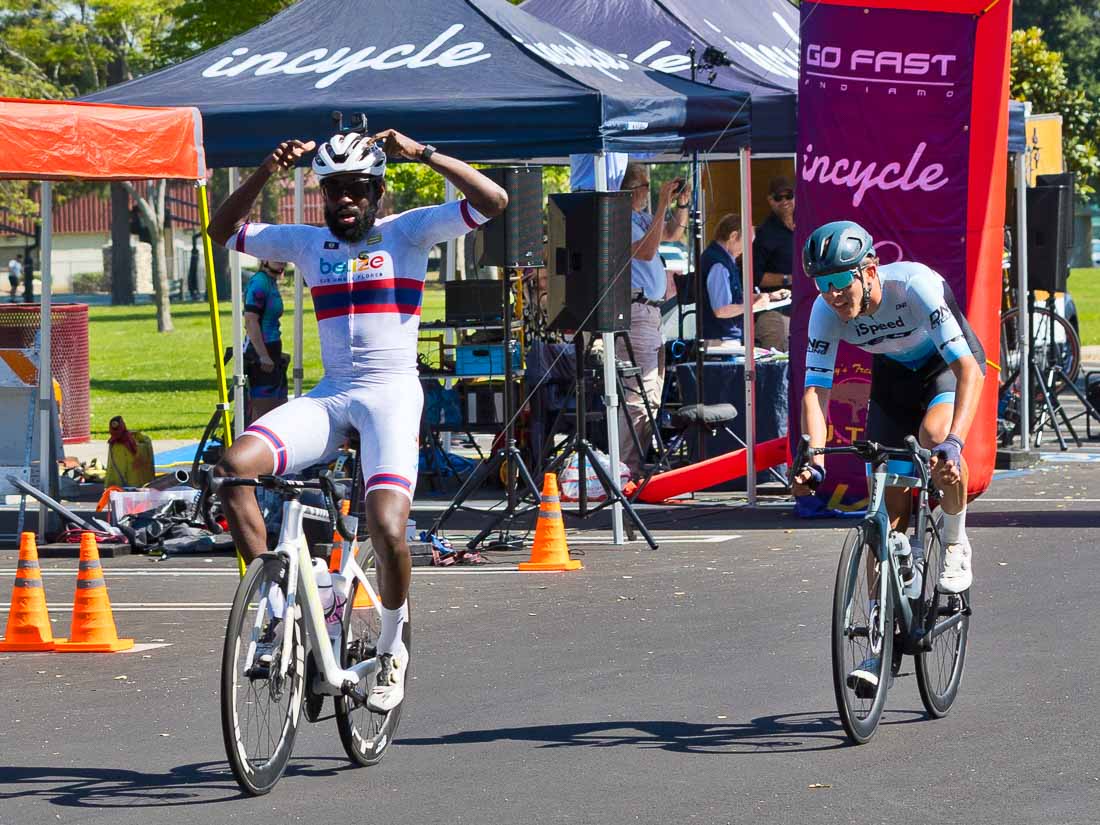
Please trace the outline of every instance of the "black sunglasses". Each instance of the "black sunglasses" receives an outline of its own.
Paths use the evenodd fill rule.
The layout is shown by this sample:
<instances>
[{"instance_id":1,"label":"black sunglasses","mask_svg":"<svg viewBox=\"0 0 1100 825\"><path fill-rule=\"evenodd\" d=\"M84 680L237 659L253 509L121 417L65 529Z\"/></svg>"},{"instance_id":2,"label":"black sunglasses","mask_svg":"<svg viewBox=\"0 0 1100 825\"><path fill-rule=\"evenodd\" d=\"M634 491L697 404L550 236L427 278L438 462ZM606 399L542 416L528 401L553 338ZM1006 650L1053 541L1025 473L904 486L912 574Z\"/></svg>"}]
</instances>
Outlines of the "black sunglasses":
<instances>
[{"instance_id":1,"label":"black sunglasses","mask_svg":"<svg viewBox=\"0 0 1100 825\"><path fill-rule=\"evenodd\" d=\"M794 200L795 194L790 191L780 193L771 195L773 199L777 202L781 202L790 200Z\"/></svg>"},{"instance_id":2,"label":"black sunglasses","mask_svg":"<svg viewBox=\"0 0 1100 825\"><path fill-rule=\"evenodd\" d=\"M282 275L285 271L285 267L281 268L275 268L269 265L265 265L263 268L268 272L275 275Z\"/></svg>"},{"instance_id":3,"label":"black sunglasses","mask_svg":"<svg viewBox=\"0 0 1100 825\"><path fill-rule=\"evenodd\" d=\"M371 197L376 190L377 179L369 177L354 179L325 179L321 181L321 187L326 197L332 200L338 200L345 194L353 200L357 201Z\"/></svg>"}]
</instances>

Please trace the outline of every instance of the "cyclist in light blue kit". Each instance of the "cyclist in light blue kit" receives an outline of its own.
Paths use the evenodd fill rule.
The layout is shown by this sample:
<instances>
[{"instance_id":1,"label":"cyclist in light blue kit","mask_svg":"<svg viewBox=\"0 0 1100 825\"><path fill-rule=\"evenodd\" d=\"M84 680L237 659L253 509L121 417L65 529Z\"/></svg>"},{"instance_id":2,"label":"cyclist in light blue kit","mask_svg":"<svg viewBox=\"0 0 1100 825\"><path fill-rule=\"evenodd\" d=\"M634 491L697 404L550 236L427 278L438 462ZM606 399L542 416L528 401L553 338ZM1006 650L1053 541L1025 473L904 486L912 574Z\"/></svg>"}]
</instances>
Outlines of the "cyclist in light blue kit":
<instances>
[{"instance_id":1,"label":"cyclist in light blue kit","mask_svg":"<svg viewBox=\"0 0 1100 825\"><path fill-rule=\"evenodd\" d=\"M826 446L828 406L838 344L842 340L874 355L866 439L893 446L901 445L906 435L916 435L922 446L933 451L933 480L941 494L945 559L938 586L943 592L960 593L972 585L971 547L965 531L967 468L961 453L976 411L984 378L985 354L944 279L927 265L905 261L879 266L870 233L853 221L838 221L822 225L811 234L803 250L803 268L819 290L810 314L801 423L814 448ZM907 531L911 504L910 490L890 487L885 491L892 529ZM795 478L794 495L807 495L826 478L823 455ZM849 675L849 681L877 682L878 663L864 663Z\"/></svg>"},{"instance_id":2,"label":"cyclist in light blue kit","mask_svg":"<svg viewBox=\"0 0 1100 825\"><path fill-rule=\"evenodd\" d=\"M417 474L419 426L423 397L416 364L419 319L429 251L437 243L461 236L502 212L508 203L505 191L469 165L390 129L376 135L342 131L320 146L311 164L324 195L326 227L249 223L247 218L266 181L279 169L289 169L315 145L294 140L281 143L264 162L219 208L210 222L209 235L216 242L263 259L294 262L311 291L320 337L324 376L313 390L267 413L247 428L214 470L219 477L290 473L330 459L353 429L359 432L367 525L377 561L382 605L377 682L368 695L367 706L377 712L388 712L402 701L408 653L401 639L412 567L405 534ZM376 219L385 184L386 155L408 161L419 161L441 174L466 196L460 201L420 208ZM266 531L252 488L227 486L221 495L226 517L238 549L251 560L266 551Z\"/></svg>"}]
</instances>

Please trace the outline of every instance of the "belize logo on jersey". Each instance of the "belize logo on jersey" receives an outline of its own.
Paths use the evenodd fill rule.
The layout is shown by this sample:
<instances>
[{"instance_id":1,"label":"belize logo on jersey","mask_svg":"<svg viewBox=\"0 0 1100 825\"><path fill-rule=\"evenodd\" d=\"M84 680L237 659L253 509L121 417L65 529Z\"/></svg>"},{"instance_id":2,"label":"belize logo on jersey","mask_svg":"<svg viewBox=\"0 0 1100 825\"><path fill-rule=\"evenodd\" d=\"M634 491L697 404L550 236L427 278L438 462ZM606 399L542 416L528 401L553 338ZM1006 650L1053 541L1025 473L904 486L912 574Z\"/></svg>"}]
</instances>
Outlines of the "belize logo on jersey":
<instances>
[{"instance_id":1,"label":"belize logo on jersey","mask_svg":"<svg viewBox=\"0 0 1100 825\"><path fill-rule=\"evenodd\" d=\"M340 248L339 242L335 241L324 241L324 250L335 250Z\"/></svg>"},{"instance_id":2,"label":"belize logo on jersey","mask_svg":"<svg viewBox=\"0 0 1100 825\"><path fill-rule=\"evenodd\" d=\"M361 252L356 258L336 260L328 260L320 258L318 264L318 271L322 278L329 280L346 277L350 274L355 276L356 280L393 277L393 263L392 258L387 251Z\"/></svg>"}]
</instances>

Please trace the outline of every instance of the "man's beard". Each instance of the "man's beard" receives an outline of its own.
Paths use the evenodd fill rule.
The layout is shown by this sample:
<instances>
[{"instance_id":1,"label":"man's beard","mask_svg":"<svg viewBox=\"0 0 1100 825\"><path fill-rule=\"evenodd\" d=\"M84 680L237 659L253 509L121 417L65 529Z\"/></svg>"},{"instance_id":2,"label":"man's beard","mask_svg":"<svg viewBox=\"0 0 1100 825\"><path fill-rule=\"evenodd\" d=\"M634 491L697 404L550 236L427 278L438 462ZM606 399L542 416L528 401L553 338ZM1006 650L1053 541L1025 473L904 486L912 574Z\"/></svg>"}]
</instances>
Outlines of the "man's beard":
<instances>
[{"instance_id":1,"label":"man's beard","mask_svg":"<svg viewBox=\"0 0 1100 825\"><path fill-rule=\"evenodd\" d=\"M324 213L326 223L333 235L342 240L352 243L360 242L371 230L375 222L378 209L377 204L370 204L366 210L360 213L354 224L341 224L334 212L326 206Z\"/></svg>"}]
</instances>

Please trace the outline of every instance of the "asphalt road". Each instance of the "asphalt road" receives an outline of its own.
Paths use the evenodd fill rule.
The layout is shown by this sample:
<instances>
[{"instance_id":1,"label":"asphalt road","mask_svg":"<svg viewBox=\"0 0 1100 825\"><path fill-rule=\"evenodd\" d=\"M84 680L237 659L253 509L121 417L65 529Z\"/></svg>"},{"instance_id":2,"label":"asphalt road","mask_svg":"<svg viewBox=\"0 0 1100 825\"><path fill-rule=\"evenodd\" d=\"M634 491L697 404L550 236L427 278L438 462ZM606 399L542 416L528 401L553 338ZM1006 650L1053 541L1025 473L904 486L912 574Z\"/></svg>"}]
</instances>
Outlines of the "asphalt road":
<instances>
[{"instance_id":1,"label":"asphalt road","mask_svg":"<svg viewBox=\"0 0 1100 825\"><path fill-rule=\"evenodd\" d=\"M593 543L591 530L573 539L586 568L570 574L522 574L503 566L419 571L414 577L415 673L398 739L380 766L350 769L331 721L303 726L288 773L268 797L242 798L224 762L219 721L217 672L225 617L236 581L231 558L190 558L157 564L138 556L104 561L119 631L141 643L138 652L112 655L0 654L0 824L301 822L412 823L880 823L1096 823L1100 817L1100 722L1097 548L1100 544L1100 457L1084 450L1030 472L1000 474L969 516L977 579L966 673L958 702L946 720L929 721L922 709L909 660L889 696L884 723L870 745L849 746L838 723L829 673L829 614L835 567L847 523L796 520L784 506L750 511L717 504L653 518L661 549ZM46 592L52 608L71 601L75 562L46 561ZM5 606L15 556L0 556ZM68 613L56 611L56 633L66 635Z\"/></svg>"}]
</instances>

